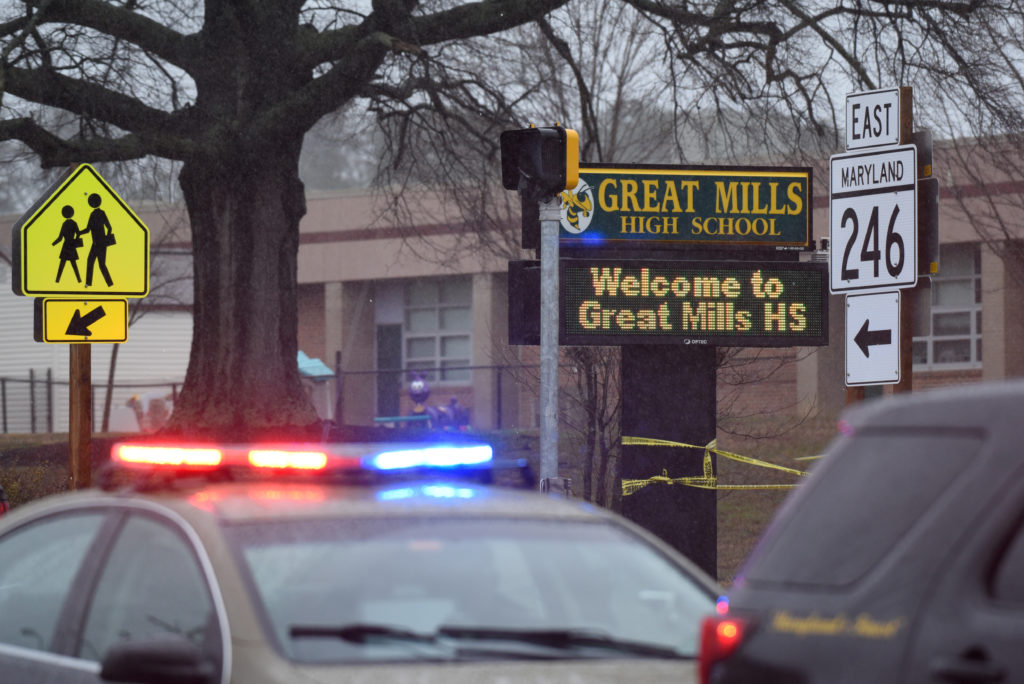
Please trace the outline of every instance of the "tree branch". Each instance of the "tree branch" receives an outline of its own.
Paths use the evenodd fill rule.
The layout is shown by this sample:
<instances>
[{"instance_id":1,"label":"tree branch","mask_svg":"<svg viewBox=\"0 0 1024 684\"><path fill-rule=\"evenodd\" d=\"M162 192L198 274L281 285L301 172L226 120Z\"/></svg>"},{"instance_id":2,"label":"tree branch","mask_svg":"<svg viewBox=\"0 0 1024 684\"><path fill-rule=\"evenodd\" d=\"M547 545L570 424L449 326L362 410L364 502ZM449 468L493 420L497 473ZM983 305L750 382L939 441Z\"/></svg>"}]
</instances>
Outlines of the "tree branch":
<instances>
[{"instance_id":1,"label":"tree branch","mask_svg":"<svg viewBox=\"0 0 1024 684\"><path fill-rule=\"evenodd\" d=\"M569 0L483 0L422 16L411 16L413 2L378 2L374 2L374 11L362 23L305 37L305 50L309 63L314 65L350 57L353 44L376 32L378 41L396 51L411 51L418 46L429 45L495 33L537 20L565 4Z\"/></svg>"},{"instance_id":2,"label":"tree branch","mask_svg":"<svg viewBox=\"0 0 1024 684\"><path fill-rule=\"evenodd\" d=\"M36 6L38 14L24 17L0 25L0 36L12 35L27 26L30 21L38 25L46 23L65 23L88 27L100 32L132 43L187 71L195 65L199 44L197 36L187 36L134 11L97 0L50 0L46 3L35 0L26 0L25 5Z\"/></svg>"},{"instance_id":3,"label":"tree branch","mask_svg":"<svg viewBox=\"0 0 1024 684\"><path fill-rule=\"evenodd\" d=\"M345 51L345 57L329 70L289 96L281 100L278 104L262 114L255 123L260 135L271 135L274 131L300 128L307 129L321 117L338 109L361 93L372 80L388 53L388 48L373 36L363 36L363 38L348 45ZM344 40L350 40L358 33L346 33Z\"/></svg>"},{"instance_id":4,"label":"tree branch","mask_svg":"<svg viewBox=\"0 0 1024 684\"><path fill-rule=\"evenodd\" d=\"M823 29L821 22L823 18L838 10L830 10L817 17L812 18L795 3L788 0L783 0L783 4L793 15L801 20L803 24L811 28L822 40L825 44L839 54L848 65L855 71L862 82L870 91L877 88L875 82L867 72L863 64L851 53L828 31Z\"/></svg>"},{"instance_id":5,"label":"tree branch","mask_svg":"<svg viewBox=\"0 0 1024 684\"><path fill-rule=\"evenodd\" d=\"M94 138L79 140L67 140L54 135L28 118L19 118L0 121L0 140L19 140L39 156L41 165L45 168L49 168L72 165L85 160L92 162L124 161L161 153L142 143L136 135L126 135L119 138Z\"/></svg>"},{"instance_id":6,"label":"tree branch","mask_svg":"<svg viewBox=\"0 0 1024 684\"><path fill-rule=\"evenodd\" d=\"M558 53L571 69L579 91L580 110L582 117L582 123L586 142L583 156L587 159L588 155L585 153L586 145L593 143L596 148L596 159L600 160L604 159L600 135L593 105L594 99L587 85L586 80L579 66L573 56L568 43L557 36L549 23L542 17L536 21L542 32Z\"/></svg>"},{"instance_id":7,"label":"tree branch","mask_svg":"<svg viewBox=\"0 0 1024 684\"><path fill-rule=\"evenodd\" d=\"M566 4L569 0L481 0L429 15L413 17L403 26L397 35L407 41L421 45L430 45L491 34L513 28L536 20Z\"/></svg>"},{"instance_id":8,"label":"tree branch","mask_svg":"<svg viewBox=\"0 0 1024 684\"><path fill-rule=\"evenodd\" d=\"M419 46L488 34L509 29L542 17L565 4L569 0L482 0L423 16L411 16L416 3L405 0L374 0L372 13L359 24L319 33L309 32L303 35L301 51L309 68L326 63L335 63L330 69L263 117L259 126L266 131L295 120L312 122L345 104L371 84L378 69L389 53L423 54Z\"/></svg>"},{"instance_id":9,"label":"tree branch","mask_svg":"<svg viewBox=\"0 0 1024 684\"><path fill-rule=\"evenodd\" d=\"M94 84L66 77L45 69L22 69L9 67L6 71L6 92L33 102L57 108L112 124L124 130L139 134L142 138L160 136L168 139L175 136L174 131L181 131L175 143L184 147L189 147L188 127L181 123L187 117L181 114L172 114L144 105L136 99ZM179 151L173 158L182 158Z\"/></svg>"}]
</instances>

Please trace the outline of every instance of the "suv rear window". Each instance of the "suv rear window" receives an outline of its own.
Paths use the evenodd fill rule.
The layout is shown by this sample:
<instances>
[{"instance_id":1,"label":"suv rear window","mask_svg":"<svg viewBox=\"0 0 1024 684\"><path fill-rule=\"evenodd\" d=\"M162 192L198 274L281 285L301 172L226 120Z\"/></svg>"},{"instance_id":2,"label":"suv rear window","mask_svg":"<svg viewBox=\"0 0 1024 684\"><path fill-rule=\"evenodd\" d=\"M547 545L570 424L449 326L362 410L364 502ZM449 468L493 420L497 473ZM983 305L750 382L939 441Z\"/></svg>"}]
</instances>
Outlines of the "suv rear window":
<instances>
[{"instance_id":1,"label":"suv rear window","mask_svg":"<svg viewBox=\"0 0 1024 684\"><path fill-rule=\"evenodd\" d=\"M878 563L972 460L983 442L978 433L931 429L924 435L921 430L861 432L848 441L806 488L797 492L784 517L772 526L745 571L746 578L752 581L807 584L825 587L839 587L853 582Z\"/></svg>"}]
</instances>

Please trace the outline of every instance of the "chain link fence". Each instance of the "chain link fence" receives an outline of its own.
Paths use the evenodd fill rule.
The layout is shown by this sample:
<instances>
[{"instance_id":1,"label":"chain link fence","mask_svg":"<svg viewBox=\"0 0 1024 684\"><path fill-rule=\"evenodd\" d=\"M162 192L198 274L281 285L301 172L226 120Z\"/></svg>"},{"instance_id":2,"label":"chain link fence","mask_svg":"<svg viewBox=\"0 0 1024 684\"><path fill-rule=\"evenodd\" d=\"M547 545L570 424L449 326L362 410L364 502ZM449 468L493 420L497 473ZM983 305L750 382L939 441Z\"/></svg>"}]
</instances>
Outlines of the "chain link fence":
<instances>
[{"instance_id":1,"label":"chain link fence","mask_svg":"<svg viewBox=\"0 0 1024 684\"><path fill-rule=\"evenodd\" d=\"M538 393L539 367L533 364L455 365L441 369L380 369L356 371L337 369L332 377L303 380L320 418L355 424L370 423L396 424L395 418L430 418L472 428L503 429L536 429L539 422ZM68 432L70 387L67 379L55 379L51 369L28 369L24 375L0 376L0 434L39 434ZM92 424L94 432L149 432L158 429L169 417L184 381L117 383L109 387L94 376L91 391ZM561 391L563 421L579 402L572 388L573 364L564 364ZM419 375L425 379L430 389L422 398L412 391L410 381ZM348 386L350 391L338 391Z\"/></svg>"},{"instance_id":2,"label":"chain link fence","mask_svg":"<svg viewBox=\"0 0 1024 684\"><path fill-rule=\"evenodd\" d=\"M64 432L68 431L69 401L69 381L53 379L52 369L39 370L29 369L24 376L0 376L0 431L4 434L26 434ZM155 429L168 417L183 382L165 382L161 383L116 383L112 386L92 383L92 422L96 431L135 431Z\"/></svg>"}]
</instances>

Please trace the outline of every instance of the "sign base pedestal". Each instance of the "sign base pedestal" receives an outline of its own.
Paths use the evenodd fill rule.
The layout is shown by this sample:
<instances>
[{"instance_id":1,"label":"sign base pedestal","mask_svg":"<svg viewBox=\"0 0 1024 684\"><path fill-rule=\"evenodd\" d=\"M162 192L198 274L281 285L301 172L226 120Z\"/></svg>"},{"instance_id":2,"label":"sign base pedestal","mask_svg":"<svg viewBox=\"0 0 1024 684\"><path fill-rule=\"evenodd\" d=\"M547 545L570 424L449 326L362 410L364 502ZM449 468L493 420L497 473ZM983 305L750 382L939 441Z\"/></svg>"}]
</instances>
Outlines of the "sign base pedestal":
<instances>
[{"instance_id":1,"label":"sign base pedestal","mask_svg":"<svg viewBox=\"0 0 1024 684\"><path fill-rule=\"evenodd\" d=\"M662 439L703 446L715 439L717 430L716 347L711 345L676 346L656 345L629 345L622 347L621 381L623 398L621 426L623 436ZM622 499L622 514L656 535L693 561L713 577L717 577L717 490L653 482ZM702 476L705 450L654 446L623 446L622 479L647 479L667 473L670 478Z\"/></svg>"}]
</instances>

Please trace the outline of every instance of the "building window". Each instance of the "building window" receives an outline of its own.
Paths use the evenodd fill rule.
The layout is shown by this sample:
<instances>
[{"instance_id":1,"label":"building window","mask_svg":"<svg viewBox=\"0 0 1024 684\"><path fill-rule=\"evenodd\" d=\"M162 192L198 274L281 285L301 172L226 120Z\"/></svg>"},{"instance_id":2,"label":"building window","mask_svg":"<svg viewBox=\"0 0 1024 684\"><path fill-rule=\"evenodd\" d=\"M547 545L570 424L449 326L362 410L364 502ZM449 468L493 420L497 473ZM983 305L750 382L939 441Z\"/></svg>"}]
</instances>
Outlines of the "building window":
<instances>
[{"instance_id":1,"label":"building window","mask_svg":"<svg viewBox=\"0 0 1024 684\"><path fill-rule=\"evenodd\" d=\"M430 382L468 382L470 378L472 317L471 312L471 280L468 276L436 279L420 279L408 282L404 289L404 315L403 338L404 367L408 370L423 371Z\"/></svg>"},{"instance_id":2,"label":"building window","mask_svg":"<svg viewBox=\"0 0 1024 684\"><path fill-rule=\"evenodd\" d=\"M950 370L982 367L982 307L980 247L978 243L940 245L940 272L931 278L930 296L916 300L913 345L913 362L916 370Z\"/></svg>"}]
</instances>

